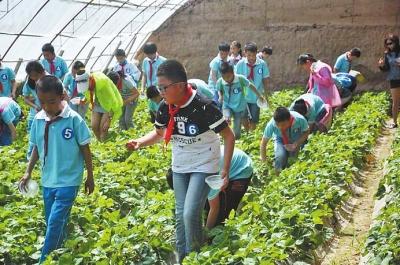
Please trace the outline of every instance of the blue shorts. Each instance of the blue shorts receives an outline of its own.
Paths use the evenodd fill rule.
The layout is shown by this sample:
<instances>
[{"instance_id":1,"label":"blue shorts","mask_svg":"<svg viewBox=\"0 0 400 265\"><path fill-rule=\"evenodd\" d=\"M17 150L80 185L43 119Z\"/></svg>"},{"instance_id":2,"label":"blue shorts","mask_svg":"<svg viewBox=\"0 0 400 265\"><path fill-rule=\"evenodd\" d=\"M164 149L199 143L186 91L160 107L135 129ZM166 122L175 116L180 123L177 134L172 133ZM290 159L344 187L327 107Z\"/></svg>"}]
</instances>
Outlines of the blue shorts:
<instances>
[{"instance_id":1,"label":"blue shorts","mask_svg":"<svg viewBox=\"0 0 400 265\"><path fill-rule=\"evenodd\" d=\"M259 122L260 114L260 109L256 103L247 103L247 107L245 113L245 117L248 116L248 119L253 123L257 123Z\"/></svg>"}]
</instances>

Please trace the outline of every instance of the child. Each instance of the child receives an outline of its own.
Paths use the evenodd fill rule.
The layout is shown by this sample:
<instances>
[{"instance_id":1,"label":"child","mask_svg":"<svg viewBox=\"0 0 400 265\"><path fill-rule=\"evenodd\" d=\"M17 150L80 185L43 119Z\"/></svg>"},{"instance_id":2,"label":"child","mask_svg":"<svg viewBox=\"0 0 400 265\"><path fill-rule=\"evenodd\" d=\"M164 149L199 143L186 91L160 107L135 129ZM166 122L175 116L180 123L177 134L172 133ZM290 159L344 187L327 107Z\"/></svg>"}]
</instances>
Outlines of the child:
<instances>
[{"instance_id":1,"label":"child","mask_svg":"<svg viewBox=\"0 0 400 265\"><path fill-rule=\"evenodd\" d=\"M219 92L220 103L222 106L223 114L229 125L231 122L231 118L233 118L233 130L235 135L235 139L240 139L241 133L241 122L245 112L247 105L245 97L247 90L248 86L252 92L256 94L257 97L264 101L264 97L259 93L254 85L250 83L248 79L242 75L234 74L233 66L226 62L221 65L220 73L221 71L222 77L217 82L217 88Z\"/></svg>"},{"instance_id":2,"label":"child","mask_svg":"<svg viewBox=\"0 0 400 265\"><path fill-rule=\"evenodd\" d=\"M191 84L193 89L197 90L199 94L211 100L214 100L215 96L214 95L214 91L209 88L206 82L200 79L190 79L189 78L188 83Z\"/></svg>"},{"instance_id":3,"label":"child","mask_svg":"<svg viewBox=\"0 0 400 265\"><path fill-rule=\"evenodd\" d=\"M353 60L356 58L360 58L361 54L361 50L358 48L354 48L339 56L336 61L333 72L336 73L349 73L351 69L351 65Z\"/></svg>"},{"instance_id":4,"label":"child","mask_svg":"<svg viewBox=\"0 0 400 265\"><path fill-rule=\"evenodd\" d=\"M142 78L142 89L140 89L144 92L146 87L147 88L151 86L157 86L157 80L156 76L159 65L164 62L166 58L159 55L157 51L157 47L155 43L149 42L144 45L143 50L144 53L146 57L144 59L142 65L142 69L143 73Z\"/></svg>"},{"instance_id":5,"label":"child","mask_svg":"<svg viewBox=\"0 0 400 265\"><path fill-rule=\"evenodd\" d=\"M329 104L333 108L337 107L341 105L341 101L339 93L337 88L332 78L332 72L331 68L328 64L318 61L314 58L312 54L306 53L299 56L297 60L297 64L301 66L303 69L309 73L308 88L308 92L318 96L325 102L323 103Z\"/></svg>"},{"instance_id":6,"label":"child","mask_svg":"<svg viewBox=\"0 0 400 265\"><path fill-rule=\"evenodd\" d=\"M319 131L322 132L327 132L331 125L333 112L329 104L325 104L321 98L312 94L308 93L303 95L302 95L295 100L290 107L290 110L295 111L303 116L308 122L311 132Z\"/></svg>"},{"instance_id":7,"label":"child","mask_svg":"<svg viewBox=\"0 0 400 265\"><path fill-rule=\"evenodd\" d=\"M27 129L29 133L31 126L35 116L41 109L40 101L37 96L35 85L38 80L46 75L45 70L42 65L39 61L29 61L25 69L26 73L28 77L24 84L23 88L22 93L24 97L24 102L30 107L30 111L28 116Z\"/></svg>"},{"instance_id":8,"label":"child","mask_svg":"<svg viewBox=\"0 0 400 265\"><path fill-rule=\"evenodd\" d=\"M43 108L36 116L30 132L30 140L34 148L26 171L20 182L21 189L26 189L26 185L30 178L36 162L40 159L46 226L46 233L39 263L44 262L49 253L56 249L61 247L65 236L65 231L70 212L82 181L84 162L87 170L87 178L85 182L85 190L89 195L94 191L94 185L91 152L89 147L90 137L90 132L83 119L68 106L67 102L63 100L63 85L59 79L53 76L43 76L37 83L37 93Z\"/></svg>"},{"instance_id":9,"label":"child","mask_svg":"<svg viewBox=\"0 0 400 265\"><path fill-rule=\"evenodd\" d=\"M224 192L219 192L222 190L210 190L208 197L208 202L205 207L207 212L208 217L206 223L206 227L209 229L221 224L227 219L232 209L236 211L242 198L246 192L253 174L253 167L251 158L246 153L239 149L235 148L233 154L229 174L229 183ZM166 176L169 187L173 190L173 174L171 169L169 169ZM224 146L221 146L221 156L219 163L221 168L224 160Z\"/></svg>"},{"instance_id":10,"label":"child","mask_svg":"<svg viewBox=\"0 0 400 265\"><path fill-rule=\"evenodd\" d=\"M309 129L307 121L303 116L296 112L290 111L284 107L278 107L275 111L272 119L268 123L265 128L260 147L260 155L262 161L266 161L266 147L269 140L274 136L275 144L274 150L275 156L275 161L274 165L277 176L287 165L288 156L296 156L299 150L308 138L309 133Z\"/></svg>"},{"instance_id":11,"label":"child","mask_svg":"<svg viewBox=\"0 0 400 265\"><path fill-rule=\"evenodd\" d=\"M208 199L209 209L206 227L209 229L221 224L228 218L231 211L237 209L241 200L246 192L252 176L253 172L252 160L246 153L239 149L235 148L233 154L229 174L229 183L224 192L219 192L222 190L216 190L212 189L208 194ZM224 147L221 145L221 154L220 165L222 165L224 152Z\"/></svg>"},{"instance_id":12,"label":"child","mask_svg":"<svg viewBox=\"0 0 400 265\"><path fill-rule=\"evenodd\" d=\"M8 97L0 97L0 146L4 146L11 145L13 141L17 138L16 126L22 116L21 108L12 98Z\"/></svg>"},{"instance_id":13,"label":"child","mask_svg":"<svg viewBox=\"0 0 400 265\"><path fill-rule=\"evenodd\" d=\"M208 81L208 85L211 90L214 91L215 97L215 101L218 102L218 92L216 87L216 83L219 78L221 78L221 74L220 71L221 65L223 62L227 62L230 49L229 43L223 42L219 44L218 48L219 52L217 56L211 61L209 65L210 69L209 77Z\"/></svg>"},{"instance_id":14,"label":"child","mask_svg":"<svg viewBox=\"0 0 400 265\"><path fill-rule=\"evenodd\" d=\"M235 68L235 72L246 77L251 82L252 82L259 92L267 96L267 87L268 79L270 75L267 66L263 60L257 58L257 45L252 42L245 44L245 51L246 57L239 61ZM259 121L260 109L257 104L257 95L252 91L248 91L246 96L247 106L247 115L250 119L244 123L246 130L254 130Z\"/></svg>"},{"instance_id":15,"label":"child","mask_svg":"<svg viewBox=\"0 0 400 265\"><path fill-rule=\"evenodd\" d=\"M81 69L85 68L85 65L80 61L76 61L73 65L70 73L67 73L63 81L64 87L66 88L69 100L69 102L70 108L77 112L84 120L88 109L88 107L87 100L86 102L84 96L82 93L78 93L77 88L77 83L75 79L78 70Z\"/></svg>"},{"instance_id":16,"label":"child","mask_svg":"<svg viewBox=\"0 0 400 265\"><path fill-rule=\"evenodd\" d=\"M232 65L236 65L242 58L242 51L240 42L236 41L233 41L230 46L230 53L231 53L229 57L228 58L228 62Z\"/></svg>"},{"instance_id":17,"label":"child","mask_svg":"<svg viewBox=\"0 0 400 265\"><path fill-rule=\"evenodd\" d=\"M120 117L122 113L123 100L117 88L111 80L104 74L100 72L96 72L88 74L84 68L78 70L76 75L77 89L78 93L85 95L85 99L89 99L92 110L91 125L96 138L101 142L105 141L108 134L109 128L112 122L117 121Z\"/></svg>"},{"instance_id":18,"label":"child","mask_svg":"<svg viewBox=\"0 0 400 265\"><path fill-rule=\"evenodd\" d=\"M61 80L64 78L65 74L69 73L68 72L68 68L66 62L60 57L55 55L54 47L53 47L51 43L47 43L42 46L42 52L44 59L40 60L45 69L48 73L55 76Z\"/></svg>"},{"instance_id":19,"label":"child","mask_svg":"<svg viewBox=\"0 0 400 265\"><path fill-rule=\"evenodd\" d=\"M122 114L119 121L119 125L121 130L127 130L134 127L133 120L133 116L135 109L137 105L137 100L139 96L139 92L137 91L135 83L129 76L125 76L124 72L120 71L116 72L111 71L108 76L113 82L117 87L121 94L123 101Z\"/></svg>"},{"instance_id":20,"label":"child","mask_svg":"<svg viewBox=\"0 0 400 265\"><path fill-rule=\"evenodd\" d=\"M234 146L234 135L216 106L210 101L198 95L196 90L187 85L187 76L186 71L182 64L174 60L168 60L159 66L157 74L160 93L164 99L157 113L155 124L156 129L141 138L129 141L127 145L127 149L134 150L157 143L164 138L166 145L172 139L172 164L176 210L176 243L180 263L189 252L199 250L202 242L202 213L209 189L205 182L205 178L218 172L219 168L218 164L220 156L220 141L217 134L221 135L225 143L224 161L220 175L224 180L225 188L228 183L230 163Z\"/></svg>"},{"instance_id":21,"label":"child","mask_svg":"<svg viewBox=\"0 0 400 265\"><path fill-rule=\"evenodd\" d=\"M155 86L150 86L146 91L146 95L150 103L149 104L149 108L151 115L151 122L154 124L156 116L162 101L162 98L158 90Z\"/></svg>"},{"instance_id":22,"label":"child","mask_svg":"<svg viewBox=\"0 0 400 265\"><path fill-rule=\"evenodd\" d=\"M398 116L400 104L400 45L399 36L394 34L389 34L384 40L385 51L384 52L384 57L379 59L378 62L379 69L382 71L387 72L387 78L386 78L389 82L391 96L392 102L392 116L393 122L388 125L388 128L393 129L398 128Z\"/></svg>"},{"instance_id":23,"label":"child","mask_svg":"<svg viewBox=\"0 0 400 265\"><path fill-rule=\"evenodd\" d=\"M267 58L271 56L273 51L271 47L267 45L265 46L264 46L262 50L257 54L258 58L264 60L265 64L266 62L267 68L268 66L268 62Z\"/></svg>"},{"instance_id":24,"label":"child","mask_svg":"<svg viewBox=\"0 0 400 265\"><path fill-rule=\"evenodd\" d=\"M137 66L136 65L132 63L127 61L127 57L125 51L122 49L117 49L114 55L115 55L117 62L117 63L113 68L113 72L117 72L121 71L123 72L125 76L129 76L135 83L136 84L138 84L140 80L141 73Z\"/></svg>"},{"instance_id":25,"label":"child","mask_svg":"<svg viewBox=\"0 0 400 265\"><path fill-rule=\"evenodd\" d=\"M16 99L17 84L15 80L15 75L14 71L10 68L3 65L1 55L0 57L0 97L11 97L14 99Z\"/></svg>"}]
</instances>

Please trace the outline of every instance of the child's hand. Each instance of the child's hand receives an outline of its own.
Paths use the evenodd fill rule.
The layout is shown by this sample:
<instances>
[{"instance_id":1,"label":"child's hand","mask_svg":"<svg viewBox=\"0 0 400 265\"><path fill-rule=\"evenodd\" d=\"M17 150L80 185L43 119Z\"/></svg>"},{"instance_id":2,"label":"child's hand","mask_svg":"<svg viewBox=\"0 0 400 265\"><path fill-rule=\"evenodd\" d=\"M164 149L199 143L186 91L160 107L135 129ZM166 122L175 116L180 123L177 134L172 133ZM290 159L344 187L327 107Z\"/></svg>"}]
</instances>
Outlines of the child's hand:
<instances>
[{"instance_id":1,"label":"child's hand","mask_svg":"<svg viewBox=\"0 0 400 265\"><path fill-rule=\"evenodd\" d=\"M296 150L297 149L297 145L295 144L287 144L283 146L285 147L285 149L290 152L292 152Z\"/></svg>"},{"instance_id":2,"label":"child's hand","mask_svg":"<svg viewBox=\"0 0 400 265\"><path fill-rule=\"evenodd\" d=\"M221 190L224 191L227 187L229 183L229 178L228 174L225 170L221 170L220 174L224 181L223 182L223 186L222 184Z\"/></svg>"},{"instance_id":3,"label":"child's hand","mask_svg":"<svg viewBox=\"0 0 400 265\"><path fill-rule=\"evenodd\" d=\"M87 178L87 180L85 182L85 193L88 195L92 194L94 190L95 186L93 177L89 177L91 178Z\"/></svg>"},{"instance_id":4,"label":"child's hand","mask_svg":"<svg viewBox=\"0 0 400 265\"><path fill-rule=\"evenodd\" d=\"M130 142L129 140L127 144L126 142L126 148L131 151L135 151L139 149L141 144L139 141L135 140L130 140Z\"/></svg>"},{"instance_id":5,"label":"child's hand","mask_svg":"<svg viewBox=\"0 0 400 265\"><path fill-rule=\"evenodd\" d=\"M381 56L381 58L379 58L378 62L378 66L382 67L383 65L384 67L384 60Z\"/></svg>"},{"instance_id":6,"label":"child's hand","mask_svg":"<svg viewBox=\"0 0 400 265\"><path fill-rule=\"evenodd\" d=\"M19 186L18 184L20 191L21 189L24 190L26 193L27 191L26 185L29 180L32 177L29 174L25 173L23 177L20 179Z\"/></svg>"},{"instance_id":7,"label":"child's hand","mask_svg":"<svg viewBox=\"0 0 400 265\"><path fill-rule=\"evenodd\" d=\"M109 130L110 126L111 119L112 118L108 119L104 122L102 130L104 131L102 132L107 132Z\"/></svg>"}]
</instances>

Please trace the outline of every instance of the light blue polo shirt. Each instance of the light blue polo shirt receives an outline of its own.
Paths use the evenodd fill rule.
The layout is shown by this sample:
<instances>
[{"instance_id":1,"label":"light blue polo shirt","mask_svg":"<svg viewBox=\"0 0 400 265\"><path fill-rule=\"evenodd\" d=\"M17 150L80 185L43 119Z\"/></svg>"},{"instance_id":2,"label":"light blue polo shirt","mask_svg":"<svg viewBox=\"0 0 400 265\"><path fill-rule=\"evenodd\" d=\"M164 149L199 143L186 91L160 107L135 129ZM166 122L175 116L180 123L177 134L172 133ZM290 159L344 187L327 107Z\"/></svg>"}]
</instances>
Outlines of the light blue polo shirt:
<instances>
[{"instance_id":1,"label":"light blue polo shirt","mask_svg":"<svg viewBox=\"0 0 400 265\"><path fill-rule=\"evenodd\" d=\"M291 144L298 140L302 134L306 132L309 128L307 121L302 115L296 112L292 111L290 111L291 116L295 119L291 127L287 129L287 134L289 138L289 143ZM264 131L263 138L267 139L271 139L273 136L277 140L281 142L282 142L282 137L281 130L277 127L274 119L272 118L268 123L266 126Z\"/></svg>"},{"instance_id":2,"label":"light blue polo shirt","mask_svg":"<svg viewBox=\"0 0 400 265\"><path fill-rule=\"evenodd\" d=\"M344 53L338 57L334 66L335 70L336 69L338 70L335 72L340 72L349 73L349 72L351 69L351 63L348 59L346 53Z\"/></svg>"},{"instance_id":3,"label":"light blue polo shirt","mask_svg":"<svg viewBox=\"0 0 400 265\"><path fill-rule=\"evenodd\" d=\"M28 83L28 81L27 80L24 84L22 92L23 96L29 97L33 97L34 99L34 104L38 106L42 106L41 105L36 92L36 89L31 87ZM28 116L28 120L33 120L37 112L35 108L30 107L29 115Z\"/></svg>"},{"instance_id":4,"label":"light blue polo shirt","mask_svg":"<svg viewBox=\"0 0 400 265\"><path fill-rule=\"evenodd\" d=\"M215 99L214 98L214 91L209 88L207 84L207 83L200 79L189 79L188 82L190 84L194 84L197 88L197 90L199 93L200 94L211 100Z\"/></svg>"},{"instance_id":5,"label":"light blue polo shirt","mask_svg":"<svg viewBox=\"0 0 400 265\"><path fill-rule=\"evenodd\" d=\"M54 60L55 70L56 70L54 74L53 75L60 79L64 79L63 78L68 72L68 67L66 63L62 57L56 56ZM50 64L46 59L42 59L41 62L46 72L47 72L51 74L50 68Z\"/></svg>"},{"instance_id":6,"label":"light blue polo shirt","mask_svg":"<svg viewBox=\"0 0 400 265\"><path fill-rule=\"evenodd\" d=\"M222 77L217 81L217 89L223 93L223 109L229 109L235 112L241 112L245 110L247 106L247 101L246 103L245 94L249 92L247 88L250 83L246 77L242 75L236 74L232 83L230 84L225 81Z\"/></svg>"},{"instance_id":7,"label":"light blue polo shirt","mask_svg":"<svg viewBox=\"0 0 400 265\"><path fill-rule=\"evenodd\" d=\"M295 100L290 107L290 110L294 110L293 109L295 101L302 99L309 105L307 114L305 116L309 124L314 123L315 123L317 117L319 113L325 109L325 104L322 99L318 96L310 93L307 93L302 95Z\"/></svg>"},{"instance_id":8,"label":"light blue polo shirt","mask_svg":"<svg viewBox=\"0 0 400 265\"><path fill-rule=\"evenodd\" d=\"M21 113L21 109L19 105L13 100L9 97L0 97L0 102L1 118L5 124L9 124L14 123L19 120Z\"/></svg>"},{"instance_id":9,"label":"light blue polo shirt","mask_svg":"<svg viewBox=\"0 0 400 265\"><path fill-rule=\"evenodd\" d=\"M254 80L250 80L261 94L264 94L264 88L263 79L268 78L270 75L269 69L264 61L256 57L256 59L254 71ZM244 58L238 62L235 67L235 74L239 74L244 76L249 79L250 69L247 65L248 61L247 58ZM246 101L249 103L253 103L254 105L257 101L257 95L252 91L250 89L246 95Z\"/></svg>"},{"instance_id":10,"label":"light blue polo shirt","mask_svg":"<svg viewBox=\"0 0 400 265\"><path fill-rule=\"evenodd\" d=\"M157 112L160 106L163 101L162 99L159 103L157 103L154 101L150 99L149 102L149 110L153 112Z\"/></svg>"},{"instance_id":11,"label":"light blue polo shirt","mask_svg":"<svg viewBox=\"0 0 400 265\"><path fill-rule=\"evenodd\" d=\"M244 152L242 150L235 148L232 157L229 173L229 181L231 181L250 178L253 173L253 167L251 158ZM220 190L211 189L208 195L208 200L211 200L218 196ZM219 167L222 168L223 164L224 154L224 148L225 147L221 146L221 155L219 163Z\"/></svg>"},{"instance_id":12,"label":"light blue polo shirt","mask_svg":"<svg viewBox=\"0 0 400 265\"><path fill-rule=\"evenodd\" d=\"M0 81L3 87L3 91L1 92L0 93L0 97L11 97L12 91L12 85L11 81L15 80L15 74L13 70L11 68L3 66L0 66Z\"/></svg>"},{"instance_id":13,"label":"light blue polo shirt","mask_svg":"<svg viewBox=\"0 0 400 265\"><path fill-rule=\"evenodd\" d=\"M210 63L209 65L210 69L208 81L208 87L214 91L216 92L217 90L216 85L213 80L212 77L212 72L214 71L216 74L216 80L217 80L222 77L220 70L222 63L227 61L222 60L220 56L219 57L219 53Z\"/></svg>"},{"instance_id":14,"label":"light blue polo shirt","mask_svg":"<svg viewBox=\"0 0 400 265\"><path fill-rule=\"evenodd\" d=\"M135 83L135 88L136 86L136 85L139 81L141 74L141 73L135 64L132 63L125 60L122 64L118 63L114 65L113 70L114 72L118 72L122 70L122 66L123 66L124 72L125 75L130 77Z\"/></svg>"},{"instance_id":15,"label":"light blue polo shirt","mask_svg":"<svg viewBox=\"0 0 400 265\"><path fill-rule=\"evenodd\" d=\"M45 111L43 110L38 113L33 121L30 133L30 144L37 147L41 163L42 179L42 185L49 188L78 186L81 184L84 167L84 159L79 147L90 143L90 132L85 122L80 115L71 109L68 104L64 101L64 108L60 115L62 119L53 123L49 126L48 143L48 152L44 165L44 137L46 121L50 120Z\"/></svg>"},{"instance_id":16,"label":"light blue polo shirt","mask_svg":"<svg viewBox=\"0 0 400 265\"><path fill-rule=\"evenodd\" d=\"M158 68L163 62L167 60L165 57L158 55L157 56L157 57L152 65L153 72L152 73L152 78L150 81L150 62L151 60L147 57L143 60L142 67L142 69L146 75L146 87L155 86L157 86L158 82L157 77L157 72Z\"/></svg>"}]
</instances>

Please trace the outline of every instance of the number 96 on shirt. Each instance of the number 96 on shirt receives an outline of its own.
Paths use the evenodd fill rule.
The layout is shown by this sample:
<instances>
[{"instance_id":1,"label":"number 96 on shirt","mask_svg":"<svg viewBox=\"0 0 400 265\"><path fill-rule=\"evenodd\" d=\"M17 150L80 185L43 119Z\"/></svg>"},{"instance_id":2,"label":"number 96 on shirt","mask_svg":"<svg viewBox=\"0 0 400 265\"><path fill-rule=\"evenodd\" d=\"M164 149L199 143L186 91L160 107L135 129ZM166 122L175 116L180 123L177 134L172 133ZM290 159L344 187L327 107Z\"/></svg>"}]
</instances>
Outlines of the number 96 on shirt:
<instances>
[{"instance_id":1,"label":"number 96 on shirt","mask_svg":"<svg viewBox=\"0 0 400 265\"><path fill-rule=\"evenodd\" d=\"M179 121L178 123L177 121L177 126L178 132L179 134L184 135L193 136L198 134L198 126L194 124L186 124L185 122Z\"/></svg>"}]
</instances>

